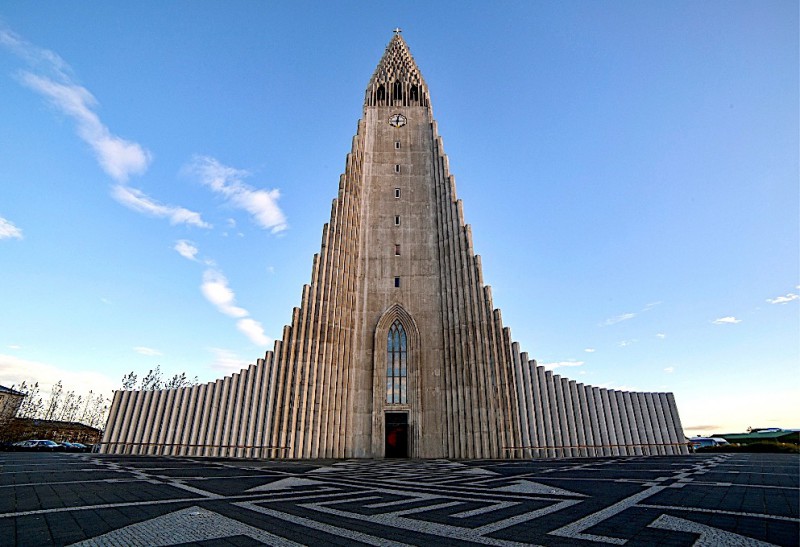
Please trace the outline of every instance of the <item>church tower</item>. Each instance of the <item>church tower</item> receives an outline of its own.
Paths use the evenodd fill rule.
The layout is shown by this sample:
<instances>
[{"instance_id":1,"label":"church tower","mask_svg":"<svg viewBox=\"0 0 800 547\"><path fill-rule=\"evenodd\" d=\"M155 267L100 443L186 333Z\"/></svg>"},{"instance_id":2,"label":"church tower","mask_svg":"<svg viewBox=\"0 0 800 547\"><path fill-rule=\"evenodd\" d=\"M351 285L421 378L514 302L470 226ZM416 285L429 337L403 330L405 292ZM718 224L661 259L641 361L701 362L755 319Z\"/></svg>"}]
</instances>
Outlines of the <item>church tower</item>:
<instances>
[{"instance_id":1,"label":"church tower","mask_svg":"<svg viewBox=\"0 0 800 547\"><path fill-rule=\"evenodd\" d=\"M250 457L326 458L358 457L499 458L685 453L683 433L672 394L623 392L587 386L544 370L514 343L482 279L480 257L476 255L432 112L429 90L398 28L367 86L363 112L332 207L330 221L323 226L320 252L313 259L311 282L303 287L301 302L273 349L246 370L212 383L166 391L116 391L103 441L103 452Z\"/></svg>"}]
</instances>

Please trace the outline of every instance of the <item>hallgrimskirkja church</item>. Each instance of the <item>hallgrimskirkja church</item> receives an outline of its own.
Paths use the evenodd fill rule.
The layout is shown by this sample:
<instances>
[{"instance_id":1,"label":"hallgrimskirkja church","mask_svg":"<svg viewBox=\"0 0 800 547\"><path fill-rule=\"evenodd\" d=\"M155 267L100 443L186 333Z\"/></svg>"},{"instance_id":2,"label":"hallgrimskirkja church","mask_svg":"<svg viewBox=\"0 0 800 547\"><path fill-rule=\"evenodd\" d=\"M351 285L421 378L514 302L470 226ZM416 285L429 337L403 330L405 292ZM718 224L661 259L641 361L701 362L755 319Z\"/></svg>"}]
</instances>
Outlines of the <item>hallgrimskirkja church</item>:
<instances>
[{"instance_id":1,"label":"hallgrimskirkja church","mask_svg":"<svg viewBox=\"0 0 800 547\"><path fill-rule=\"evenodd\" d=\"M672 394L620 391L586 385L545 370L520 349L493 304L490 286L484 285L480 257L476 255L432 111L428 88L398 29L390 41L366 89L363 112L332 207L329 222L323 226L320 252L314 256L310 283L302 287L302 299L273 349L247 368L215 382L175 389L115 392L100 451L108 453L269 458L516 458L675 454L687 452L679 414Z\"/></svg>"}]
</instances>

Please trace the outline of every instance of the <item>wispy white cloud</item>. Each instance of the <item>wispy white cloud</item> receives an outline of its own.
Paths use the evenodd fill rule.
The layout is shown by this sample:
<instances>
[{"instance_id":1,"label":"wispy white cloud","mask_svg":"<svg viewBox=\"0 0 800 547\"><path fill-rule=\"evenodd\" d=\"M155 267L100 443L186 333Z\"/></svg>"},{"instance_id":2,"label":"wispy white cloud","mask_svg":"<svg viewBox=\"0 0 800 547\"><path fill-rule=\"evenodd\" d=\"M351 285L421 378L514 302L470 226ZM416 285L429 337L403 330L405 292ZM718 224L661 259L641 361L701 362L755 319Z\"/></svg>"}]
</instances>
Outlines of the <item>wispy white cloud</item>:
<instances>
[{"instance_id":1,"label":"wispy white cloud","mask_svg":"<svg viewBox=\"0 0 800 547\"><path fill-rule=\"evenodd\" d=\"M204 272L201 291L205 298L215 306L221 313L238 319L236 325L238 330L244 334L255 344L261 346L266 346L273 343L273 339L265 335L262 325L250 316L246 309L236 305L236 297L234 291L229 287L227 278L218 270L210 268Z\"/></svg>"},{"instance_id":2,"label":"wispy white cloud","mask_svg":"<svg viewBox=\"0 0 800 547\"><path fill-rule=\"evenodd\" d=\"M30 43L6 28L0 28L0 44L25 61L30 66L30 71L22 71L19 77L21 83L44 97L57 109L75 122L77 135L94 150L98 162L104 171L119 182L126 182L130 175L143 173L147 168L151 160L151 154L137 143L126 140L111 133L107 126L102 123L95 111L98 103L94 96L84 87L75 82L70 67L60 56L53 52Z\"/></svg>"},{"instance_id":3,"label":"wispy white cloud","mask_svg":"<svg viewBox=\"0 0 800 547\"><path fill-rule=\"evenodd\" d=\"M162 218L168 218L171 224L183 224L192 225L204 228L211 228L211 225L205 222L198 213L179 206L163 205L149 197L140 190L124 185L119 184L112 187L112 197L121 204L135 211Z\"/></svg>"},{"instance_id":4,"label":"wispy white cloud","mask_svg":"<svg viewBox=\"0 0 800 547\"><path fill-rule=\"evenodd\" d=\"M125 186L131 175L144 174L152 160L152 154L141 145L113 134L97 115L98 101L87 88L77 83L70 66L57 54L28 42L6 28L0 28L0 44L28 63L29 69L20 72L19 79L22 84L40 95L58 110L74 122L78 137L91 147L101 168L118 183L112 190L112 196L120 203L136 211L169 219L172 224L187 224L208 228L212 227L202 220L199 214L182 207L161 204L145 195L142 191Z\"/></svg>"},{"instance_id":5,"label":"wispy white cloud","mask_svg":"<svg viewBox=\"0 0 800 547\"><path fill-rule=\"evenodd\" d=\"M261 346L266 346L272 344L273 340L265 335L262 325L257 321L251 318L239 319L236 324L238 329L243 333L255 344Z\"/></svg>"},{"instance_id":6,"label":"wispy white cloud","mask_svg":"<svg viewBox=\"0 0 800 547\"><path fill-rule=\"evenodd\" d=\"M665 372L669 374L673 373L675 371L675 367L671 366L670 366L663 369L664 371Z\"/></svg>"},{"instance_id":7,"label":"wispy white cloud","mask_svg":"<svg viewBox=\"0 0 800 547\"><path fill-rule=\"evenodd\" d=\"M197 261L196 256L199 251L197 247L191 242L187 240L177 240L174 249L182 256L188 260Z\"/></svg>"},{"instance_id":8,"label":"wispy white cloud","mask_svg":"<svg viewBox=\"0 0 800 547\"><path fill-rule=\"evenodd\" d=\"M209 269L203 274L203 282L201 286L201 291L207 300L217 307L219 311L232 317L241 318L245 317L249 314L245 309L235 305L235 295L228 285L228 279L220 272Z\"/></svg>"},{"instance_id":9,"label":"wispy white cloud","mask_svg":"<svg viewBox=\"0 0 800 547\"><path fill-rule=\"evenodd\" d=\"M64 114L72 118L75 123L77 135L94 149L96 158L102 169L118 182L126 182L131 175L145 172L151 160L151 154L137 143L126 140L111 133L94 111L98 103L92 94L85 88L69 80L60 82L48 77L27 72L23 72L20 78L23 84L42 95L53 105Z\"/></svg>"},{"instance_id":10,"label":"wispy white cloud","mask_svg":"<svg viewBox=\"0 0 800 547\"><path fill-rule=\"evenodd\" d=\"M585 347L584 352L588 353L592 353L596 352L596 349L594 348L586 348Z\"/></svg>"},{"instance_id":11,"label":"wispy white cloud","mask_svg":"<svg viewBox=\"0 0 800 547\"><path fill-rule=\"evenodd\" d=\"M63 59L52 51L38 47L24 40L18 35L7 28L0 27L0 45L2 45L27 62L29 65L38 69L51 72L55 76L65 79L69 78L71 73L71 69Z\"/></svg>"},{"instance_id":12,"label":"wispy white cloud","mask_svg":"<svg viewBox=\"0 0 800 547\"><path fill-rule=\"evenodd\" d=\"M17 344L12 344L7 346L10 350L11 349L15 350L22 349L22 346Z\"/></svg>"},{"instance_id":13,"label":"wispy white cloud","mask_svg":"<svg viewBox=\"0 0 800 547\"><path fill-rule=\"evenodd\" d=\"M618 315L610 318L601 323L601 326L609 326L615 324L632 319L632 318L636 317L637 313L623 313L625 314Z\"/></svg>"},{"instance_id":14,"label":"wispy white cloud","mask_svg":"<svg viewBox=\"0 0 800 547\"><path fill-rule=\"evenodd\" d=\"M621 314L607 319L600 324L600 326L608 326L622 322L627 321L636 317L640 314L647 312L658 306L663 303L660 301L657 301L646 304L639 312L630 312Z\"/></svg>"},{"instance_id":15,"label":"wispy white cloud","mask_svg":"<svg viewBox=\"0 0 800 547\"><path fill-rule=\"evenodd\" d=\"M90 389L96 394L102 393L108 397L112 396L113 390L120 388L120 383L100 372L94 371L77 371L65 369L53 364L30 360L7 354L0 354L0 384L9 387L13 385L19 386L24 380L28 385L38 382L41 394L47 396L55 383L61 380L65 391L73 390L78 394L87 394Z\"/></svg>"},{"instance_id":16,"label":"wispy white cloud","mask_svg":"<svg viewBox=\"0 0 800 547\"><path fill-rule=\"evenodd\" d=\"M658 333L657 332L656 337L660 339L664 339L666 338L666 334L662 333Z\"/></svg>"},{"instance_id":17,"label":"wispy white cloud","mask_svg":"<svg viewBox=\"0 0 800 547\"><path fill-rule=\"evenodd\" d=\"M631 339L629 340L625 340L621 341L618 343L618 347L624 348L629 346L637 342L637 340L635 339Z\"/></svg>"},{"instance_id":18,"label":"wispy white cloud","mask_svg":"<svg viewBox=\"0 0 800 547\"><path fill-rule=\"evenodd\" d=\"M210 352L214 355L214 360L211 366L214 369L220 370L226 373L235 373L249 366L249 362L246 360L241 358L234 352L230 350L219 348L208 348Z\"/></svg>"},{"instance_id":19,"label":"wispy white cloud","mask_svg":"<svg viewBox=\"0 0 800 547\"><path fill-rule=\"evenodd\" d=\"M771 304L782 304L790 302L799 299L800 295L793 293L787 293L786 295L777 297L772 299L767 299L766 301Z\"/></svg>"},{"instance_id":20,"label":"wispy white cloud","mask_svg":"<svg viewBox=\"0 0 800 547\"><path fill-rule=\"evenodd\" d=\"M567 361L544 363L540 365L547 370L554 370L558 368L571 367L578 367L584 365L585 361L578 361L571 360Z\"/></svg>"},{"instance_id":21,"label":"wispy white cloud","mask_svg":"<svg viewBox=\"0 0 800 547\"><path fill-rule=\"evenodd\" d=\"M731 316L727 316L725 317L719 318L713 321L712 322L712 323L717 325L728 324L736 324L741 322L741 320L736 318L736 317Z\"/></svg>"},{"instance_id":22,"label":"wispy white cloud","mask_svg":"<svg viewBox=\"0 0 800 547\"><path fill-rule=\"evenodd\" d=\"M163 355L161 351L151 348L142 346L138 346L133 348L136 353L147 356L159 356Z\"/></svg>"},{"instance_id":23,"label":"wispy white cloud","mask_svg":"<svg viewBox=\"0 0 800 547\"><path fill-rule=\"evenodd\" d=\"M22 239L23 237L21 229L15 225L10 221L0 216L0 240L13 238Z\"/></svg>"},{"instance_id":24,"label":"wispy white cloud","mask_svg":"<svg viewBox=\"0 0 800 547\"><path fill-rule=\"evenodd\" d=\"M149 357L156 357L160 355L165 355L156 349L150 348L144 346L137 346L132 350L141 355L145 355Z\"/></svg>"},{"instance_id":25,"label":"wispy white cloud","mask_svg":"<svg viewBox=\"0 0 800 547\"><path fill-rule=\"evenodd\" d=\"M247 171L223 165L214 158L205 156L196 156L186 168L187 172L196 175L202 184L206 186L216 193L226 198L231 206L244 210L250 214L258 225L275 233L285 230L288 226L285 216L277 204L281 192L277 189L270 190L256 189L241 181L251 174Z\"/></svg>"}]
</instances>

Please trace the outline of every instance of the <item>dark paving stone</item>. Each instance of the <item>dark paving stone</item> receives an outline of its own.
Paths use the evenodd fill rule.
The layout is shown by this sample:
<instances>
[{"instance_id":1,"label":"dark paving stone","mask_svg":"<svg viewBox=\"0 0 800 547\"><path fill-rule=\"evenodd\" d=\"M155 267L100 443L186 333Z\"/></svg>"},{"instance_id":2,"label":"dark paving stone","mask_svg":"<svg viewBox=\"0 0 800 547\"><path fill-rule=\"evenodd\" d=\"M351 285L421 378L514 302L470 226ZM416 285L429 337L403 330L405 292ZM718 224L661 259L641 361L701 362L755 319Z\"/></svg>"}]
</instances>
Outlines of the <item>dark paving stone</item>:
<instances>
[{"instance_id":1,"label":"dark paving stone","mask_svg":"<svg viewBox=\"0 0 800 547\"><path fill-rule=\"evenodd\" d=\"M407 461L347 460L283 461L174 457L0 453L0 545L65 545L130 526L134 534L169 521L174 544L215 546L260 544L251 535L256 528L306 545L360 545L359 534L370 536L369 542L395 541L420 545L470 545L498 539L558 546L591 544L591 534L624 540L629 545L692 545L705 525L720 533L738 534L741 541L758 540L780 545L798 545L799 529L800 482L797 455L745 454L516 461ZM191 525L209 518L230 533L228 537L186 542ZM248 492L253 488L288 478L288 488ZM656 521L678 527L674 530L656 527ZM311 479L314 483L292 482L292 479ZM518 491L529 480L528 493ZM256 510L259 506L275 513L266 514ZM538 511L536 518L520 517ZM658 493L653 485L666 487ZM14 516L27 510L35 513ZM620 503L618 510L606 509ZM233 505L245 502L256 506Z\"/></svg>"}]
</instances>

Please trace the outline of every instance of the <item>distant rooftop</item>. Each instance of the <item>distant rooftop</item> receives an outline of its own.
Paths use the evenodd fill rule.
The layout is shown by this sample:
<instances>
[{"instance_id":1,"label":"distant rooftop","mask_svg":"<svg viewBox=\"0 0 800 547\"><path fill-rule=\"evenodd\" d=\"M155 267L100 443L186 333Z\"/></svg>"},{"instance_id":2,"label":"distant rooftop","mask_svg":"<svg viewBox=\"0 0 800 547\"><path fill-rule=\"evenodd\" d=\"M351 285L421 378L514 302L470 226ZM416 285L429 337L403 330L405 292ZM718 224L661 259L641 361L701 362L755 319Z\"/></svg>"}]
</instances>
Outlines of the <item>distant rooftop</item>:
<instances>
[{"instance_id":1,"label":"distant rooftop","mask_svg":"<svg viewBox=\"0 0 800 547\"><path fill-rule=\"evenodd\" d=\"M21 396L26 396L26 393L20 392L16 390L0 385L0 393L4 393L9 394Z\"/></svg>"}]
</instances>

